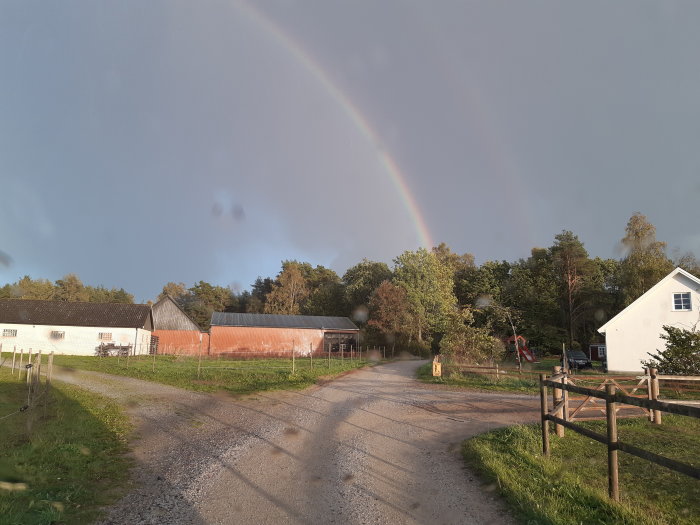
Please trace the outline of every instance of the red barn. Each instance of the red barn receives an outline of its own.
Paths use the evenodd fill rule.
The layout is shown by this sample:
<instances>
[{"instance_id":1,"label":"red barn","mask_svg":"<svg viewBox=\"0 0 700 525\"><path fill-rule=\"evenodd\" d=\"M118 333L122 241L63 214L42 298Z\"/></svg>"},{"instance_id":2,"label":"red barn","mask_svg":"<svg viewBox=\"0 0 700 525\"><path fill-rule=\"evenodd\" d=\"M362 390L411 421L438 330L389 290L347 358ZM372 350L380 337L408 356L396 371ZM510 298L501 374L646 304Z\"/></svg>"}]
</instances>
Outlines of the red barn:
<instances>
[{"instance_id":1,"label":"red barn","mask_svg":"<svg viewBox=\"0 0 700 525\"><path fill-rule=\"evenodd\" d=\"M233 357L290 357L293 349L296 356L332 352L357 350L359 342L359 328L347 317L289 315L239 313L223 313L217 312L212 315L210 334L210 355L222 354Z\"/></svg>"}]
</instances>

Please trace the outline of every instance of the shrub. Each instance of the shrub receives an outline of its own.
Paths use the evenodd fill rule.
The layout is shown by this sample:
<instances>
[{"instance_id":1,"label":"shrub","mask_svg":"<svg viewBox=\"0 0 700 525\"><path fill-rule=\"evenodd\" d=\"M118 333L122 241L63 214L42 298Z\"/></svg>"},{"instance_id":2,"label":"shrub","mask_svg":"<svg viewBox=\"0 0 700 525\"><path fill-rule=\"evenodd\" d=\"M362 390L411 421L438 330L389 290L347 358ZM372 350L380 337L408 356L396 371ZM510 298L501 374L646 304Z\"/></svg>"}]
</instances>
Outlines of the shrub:
<instances>
[{"instance_id":1,"label":"shrub","mask_svg":"<svg viewBox=\"0 0 700 525\"><path fill-rule=\"evenodd\" d=\"M642 362L645 367L657 369L659 373L673 375L700 375L700 333L694 329L690 330L665 325L663 328L666 333L659 336L666 341L666 349L657 351L656 355L649 353L652 359Z\"/></svg>"}]
</instances>

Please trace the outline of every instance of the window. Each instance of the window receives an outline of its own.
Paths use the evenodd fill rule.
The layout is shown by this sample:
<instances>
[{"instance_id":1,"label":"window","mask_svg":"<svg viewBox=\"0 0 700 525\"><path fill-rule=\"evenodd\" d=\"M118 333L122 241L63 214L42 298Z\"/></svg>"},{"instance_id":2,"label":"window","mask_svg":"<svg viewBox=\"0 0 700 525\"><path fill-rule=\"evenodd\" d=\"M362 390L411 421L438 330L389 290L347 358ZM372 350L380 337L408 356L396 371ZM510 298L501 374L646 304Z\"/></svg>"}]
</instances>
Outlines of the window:
<instances>
[{"instance_id":1,"label":"window","mask_svg":"<svg viewBox=\"0 0 700 525\"><path fill-rule=\"evenodd\" d=\"M691 295L689 291L684 293L673 293L673 310L680 311L687 311L691 310Z\"/></svg>"},{"instance_id":2,"label":"window","mask_svg":"<svg viewBox=\"0 0 700 525\"><path fill-rule=\"evenodd\" d=\"M65 332L63 331L52 331L51 334L51 339L64 339L65 337Z\"/></svg>"},{"instance_id":3,"label":"window","mask_svg":"<svg viewBox=\"0 0 700 525\"><path fill-rule=\"evenodd\" d=\"M111 341L112 339L112 333L99 333L98 338L99 340L104 341Z\"/></svg>"},{"instance_id":4,"label":"window","mask_svg":"<svg viewBox=\"0 0 700 525\"><path fill-rule=\"evenodd\" d=\"M15 329L3 329L3 337L16 337L17 335L17 330Z\"/></svg>"}]
</instances>

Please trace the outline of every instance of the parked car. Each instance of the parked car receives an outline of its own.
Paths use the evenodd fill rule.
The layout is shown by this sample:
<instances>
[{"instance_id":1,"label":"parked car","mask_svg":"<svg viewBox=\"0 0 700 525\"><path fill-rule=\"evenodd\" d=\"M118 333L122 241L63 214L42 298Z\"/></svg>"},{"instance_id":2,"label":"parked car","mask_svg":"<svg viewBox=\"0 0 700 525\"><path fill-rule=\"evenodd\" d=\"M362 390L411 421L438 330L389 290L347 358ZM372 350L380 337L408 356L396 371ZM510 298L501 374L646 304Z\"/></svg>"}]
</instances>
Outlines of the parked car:
<instances>
[{"instance_id":1,"label":"parked car","mask_svg":"<svg viewBox=\"0 0 700 525\"><path fill-rule=\"evenodd\" d=\"M586 355L583 351L577 350L567 350L566 355L569 369L575 369L592 368L592 362ZM561 359L563 366L563 355Z\"/></svg>"}]
</instances>

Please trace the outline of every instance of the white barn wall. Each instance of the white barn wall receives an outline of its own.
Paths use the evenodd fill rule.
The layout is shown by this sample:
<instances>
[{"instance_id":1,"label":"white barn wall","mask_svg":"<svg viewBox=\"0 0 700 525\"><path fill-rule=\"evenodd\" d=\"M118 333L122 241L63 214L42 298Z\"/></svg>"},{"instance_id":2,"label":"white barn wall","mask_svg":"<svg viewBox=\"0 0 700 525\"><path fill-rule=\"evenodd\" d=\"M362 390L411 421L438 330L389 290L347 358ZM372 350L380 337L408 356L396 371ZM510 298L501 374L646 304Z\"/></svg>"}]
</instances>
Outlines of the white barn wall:
<instances>
[{"instance_id":1,"label":"white barn wall","mask_svg":"<svg viewBox=\"0 0 700 525\"><path fill-rule=\"evenodd\" d=\"M691 329L700 319L700 285L682 274L678 273L668 280L659 284L633 303L605 326L605 332L607 351L608 371L641 371L643 367L641 361L650 359L649 353L654 353L665 348L665 342L660 336L663 332L663 326L668 325L680 328ZM691 311L673 311L673 293L691 292Z\"/></svg>"},{"instance_id":2,"label":"white barn wall","mask_svg":"<svg viewBox=\"0 0 700 525\"><path fill-rule=\"evenodd\" d=\"M40 350L44 353L48 353L52 351L56 354L94 356L97 347L102 343L111 343L123 345L132 345L132 354L148 354L151 332L147 330L136 328L90 327L47 325L33 325L0 323L0 340L3 352L12 351L15 346L17 350L24 349L25 353L31 348L34 353ZM2 336L4 329L17 330L17 337L6 337ZM50 334L54 331L61 331L65 333L64 339L53 339ZM100 340L99 333L112 333L112 340Z\"/></svg>"}]
</instances>

